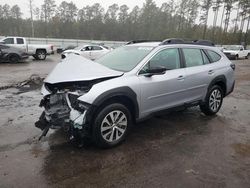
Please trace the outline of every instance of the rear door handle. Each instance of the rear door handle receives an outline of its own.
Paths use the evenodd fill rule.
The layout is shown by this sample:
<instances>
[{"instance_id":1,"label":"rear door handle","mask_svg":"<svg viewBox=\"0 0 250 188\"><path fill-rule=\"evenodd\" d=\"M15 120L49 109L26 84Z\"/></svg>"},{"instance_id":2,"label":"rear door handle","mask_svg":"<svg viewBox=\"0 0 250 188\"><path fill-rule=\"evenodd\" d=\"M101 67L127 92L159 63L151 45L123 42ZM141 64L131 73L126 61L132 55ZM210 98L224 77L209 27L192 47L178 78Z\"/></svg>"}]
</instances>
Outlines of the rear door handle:
<instances>
[{"instance_id":1,"label":"rear door handle","mask_svg":"<svg viewBox=\"0 0 250 188\"><path fill-rule=\"evenodd\" d=\"M177 80L184 80L184 76L183 75L179 75L181 76L178 76Z\"/></svg>"},{"instance_id":2,"label":"rear door handle","mask_svg":"<svg viewBox=\"0 0 250 188\"><path fill-rule=\"evenodd\" d=\"M209 69L208 74L213 74L214 72L214 70L210 70Z\"/></svg>"}]
</instances>

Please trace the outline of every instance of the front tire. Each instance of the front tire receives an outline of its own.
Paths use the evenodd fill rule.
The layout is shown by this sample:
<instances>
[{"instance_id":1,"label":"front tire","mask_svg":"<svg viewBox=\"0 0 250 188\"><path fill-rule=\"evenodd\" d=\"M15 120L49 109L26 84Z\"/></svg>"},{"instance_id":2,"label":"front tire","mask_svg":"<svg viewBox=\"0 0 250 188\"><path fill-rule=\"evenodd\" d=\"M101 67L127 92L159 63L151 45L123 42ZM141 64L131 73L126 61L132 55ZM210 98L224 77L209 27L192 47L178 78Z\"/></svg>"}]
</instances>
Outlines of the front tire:
<instances>
[{"instance_id":1,"label":"front tire","mask_svg":"<svg viewBox=\"0 0 250 188\"><path fill-rule=\"evenodd\" d=\"M223 102L223 92L220 86L216 85L214 85L214 86L210 88L207 94L205 101L205 103L200 105L200 108L202 112L206 115L211 116L216 114L220 109Z\"/></svg>"},{"instance_id":2,"label":"front tire","mask_svg":"<svg viewBox=\"0 0 250 188\"><path fill-rule=\"evenodd\" d=\"M127 107L122 104L117 103L113 103L106 106L99 111L95 119L93 126L93 139L95 143L98 147L104 148L108 148L116 146L123 142L127 135L129 131L132 121L131 114Z\"/></svg>"},{"instance_id":3,"label":"front tire","mask_svg":"<svg viewBox=\"0 0 250 188\"><path fill-rule=\"evenodd\" d=\"M12 63L18 63L20 59L18 55L14 54L11 54L9 57L9 62Z\"/></svg>"}]
</instances>

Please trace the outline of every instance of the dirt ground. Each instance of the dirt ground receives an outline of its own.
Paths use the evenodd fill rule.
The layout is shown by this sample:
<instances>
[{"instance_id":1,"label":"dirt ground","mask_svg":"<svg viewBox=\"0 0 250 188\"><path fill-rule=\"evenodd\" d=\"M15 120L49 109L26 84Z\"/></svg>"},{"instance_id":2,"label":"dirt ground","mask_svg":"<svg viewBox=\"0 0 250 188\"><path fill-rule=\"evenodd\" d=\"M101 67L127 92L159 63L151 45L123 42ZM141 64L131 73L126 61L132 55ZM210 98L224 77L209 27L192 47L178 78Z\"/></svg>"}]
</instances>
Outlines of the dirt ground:
<instances>
[{"instance_id":1,"label":"dirt ground","mask_svg":"<svg viewBox=\"0 0 250 188\"><path fill-rule=\"evenodd\" d=\"M105 187L164 187L176 188L180 187L233 188L238 187L242 188L250 187L250 60L240 60L234 62L236 66L236 87L234 93L227 97L218 115L214 117L207 117L200 113L199 109L195 107L182 112L176 112L152 118L142 123L135 125L127 139L121 146L107 150L102 150L91 145L86 148L78 149L70 144L65 134L61 131L50 131L48 136L38 141L41 131L34 127L34 123L38 118L42 110L38 106L39 102L42 97L39 90L31 84L21 88L12 87L0 90L0 187ZM52 56L43 62L29 60L20 64L0 64L0 87L13 84L27 79L33 74L37 74L43 77L59 62L59 56Z\"/></svg>"}]
</instances>

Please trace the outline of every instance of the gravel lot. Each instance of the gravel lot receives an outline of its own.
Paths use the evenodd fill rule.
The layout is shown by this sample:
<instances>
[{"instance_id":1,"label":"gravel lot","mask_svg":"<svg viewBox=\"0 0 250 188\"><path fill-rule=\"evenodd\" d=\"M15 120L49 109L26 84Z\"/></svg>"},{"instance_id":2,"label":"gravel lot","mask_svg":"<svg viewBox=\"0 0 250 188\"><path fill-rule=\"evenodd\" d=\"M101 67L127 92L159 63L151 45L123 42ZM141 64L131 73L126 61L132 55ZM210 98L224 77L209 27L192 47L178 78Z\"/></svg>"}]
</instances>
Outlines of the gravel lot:
<instances>
[{"instance_id":1,"label":"gravel lot","mask_svg":"<svg viewBox=\"0 0 250 188\"><path fill-rule=\"evenodd\" d=\"M32 85L21 88L11 87L3 90L3 86L9 86L28 79L31 75L36 74L43 77L56 65L60 58L57 54L49 57L46 61L35 61L31 59L19 64L0 64L0 112L0 187L124 187L168 187L172 188L185 187L201 187L212 188L221 187L239 188L250 187L250 60L243 60L235 61L236 67L236 87L234 93L227 97L218 115L214 117L207 117L200 113L199 108L192 108L185 111L173 113L155 117L134 126L128 138L121 146L107 150L101 150L91 145L86 148L80 149L75 148L69 143L65 134L60 131L55 132L50 131L47 137L38 142L41 131L34 127L34 123L38 118L42 110L38 106L41 97L39 89Z\"/></svg>"}]
</instances>

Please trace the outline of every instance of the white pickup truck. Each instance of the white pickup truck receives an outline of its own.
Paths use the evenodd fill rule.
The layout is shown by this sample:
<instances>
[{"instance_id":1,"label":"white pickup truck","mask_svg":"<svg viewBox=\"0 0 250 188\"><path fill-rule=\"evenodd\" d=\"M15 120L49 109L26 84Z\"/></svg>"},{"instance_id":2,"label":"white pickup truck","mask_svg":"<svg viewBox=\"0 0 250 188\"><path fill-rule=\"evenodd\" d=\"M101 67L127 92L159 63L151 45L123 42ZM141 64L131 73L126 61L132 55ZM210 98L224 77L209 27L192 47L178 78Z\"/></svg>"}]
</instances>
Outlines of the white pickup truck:
<instances>
[{"instance_id":1,"label":"white pickup truck","mask_svg":"<svg viewBox=\"0 0 250 188\"><path fill-rule=\"evenodd\" d=\"M246 58L246 59L250 58L250 50L245 50L243 46L241 45L225 45L227 46L223 46L223 53L230 59L234 59L236 60L240 58Z\"/></svg>"},{"instance_id":2,"label":"white pickup truck","mask_svg":"<svg viewBox=\"0 0 250 188\"><path fill-rule=\"evenodd\" d=\"M28 44L25 38L21 37L5 37L0 40L0 43L6 44L6 45L15 47L21 49L23 49L27 54L32 55L35 59L40 60L45 60L47 55L53 54L53 47L52 45L40 44Z\"/></svg>"}]
</instances>

